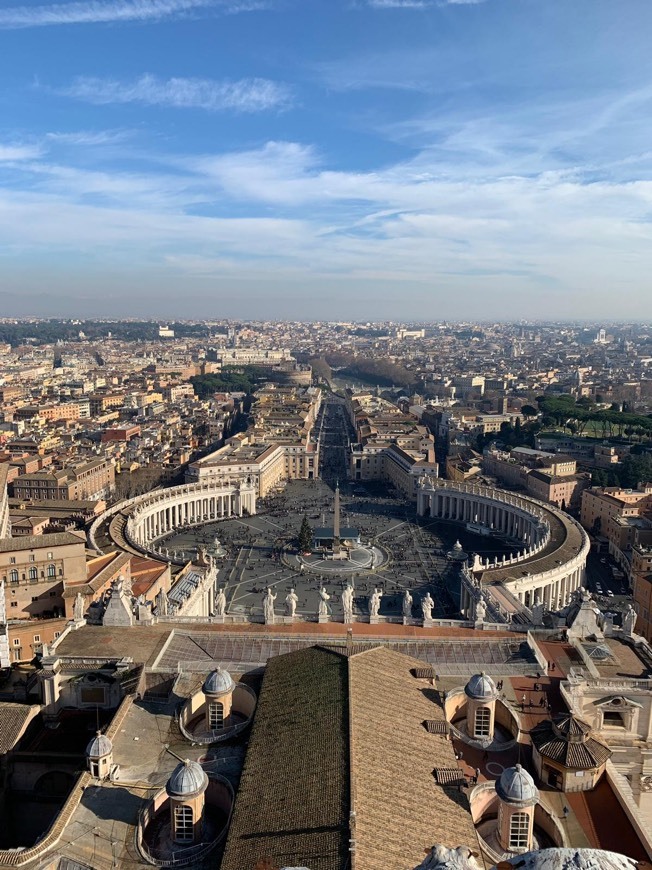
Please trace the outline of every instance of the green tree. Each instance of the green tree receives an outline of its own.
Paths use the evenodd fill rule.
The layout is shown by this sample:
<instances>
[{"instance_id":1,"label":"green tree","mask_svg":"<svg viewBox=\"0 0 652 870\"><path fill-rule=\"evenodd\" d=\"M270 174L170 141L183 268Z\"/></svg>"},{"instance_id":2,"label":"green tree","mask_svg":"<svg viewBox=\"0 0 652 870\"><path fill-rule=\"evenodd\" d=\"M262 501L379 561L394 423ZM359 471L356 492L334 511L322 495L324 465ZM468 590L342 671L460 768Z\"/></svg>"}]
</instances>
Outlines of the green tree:
<instances>
[{"instance_id":1,"label":"green tree","mask_svg":"<svg viewBox=\"0 0 652 870\"><path fill-rule=\"evenodd\" d=\"M311 550L313 537L313 532L306 515L304 515L297 539L297 544L299 551L304 552Z\"/></svg>"},{"instance_id":2,"label":"green tree","mask_svg":"<svg viewBox=\"0 0 652 870\"><path fill-rule=\"evenodd\" d=\"M538 411L534 406L526 404L522 406L521 410L521 414L526 418L533 418L538 415Z\"/></svg>"}]
</instances>

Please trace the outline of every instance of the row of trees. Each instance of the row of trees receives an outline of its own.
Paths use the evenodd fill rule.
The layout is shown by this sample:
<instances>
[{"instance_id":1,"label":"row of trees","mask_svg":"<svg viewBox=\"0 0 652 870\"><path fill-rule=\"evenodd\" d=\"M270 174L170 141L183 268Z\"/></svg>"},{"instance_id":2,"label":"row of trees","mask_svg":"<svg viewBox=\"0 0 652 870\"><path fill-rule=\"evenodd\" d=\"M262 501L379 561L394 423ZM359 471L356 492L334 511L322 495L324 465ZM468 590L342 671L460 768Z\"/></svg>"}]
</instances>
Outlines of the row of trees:
<instances>
[{"instance_id":1,"label":"row of trees","mask_svg":"<svg viewBox=\"0 0 652 870\"><path fill-rule=\"evenodd\" d=\"M243 392L251 395L261 383L273 380L273 370L261 366L249 365L225 367L220 372L190 377L196 395L201 399L208 398L216 392Z\"/></svg>"},{"instance_id":2,"label":"row of trees","mask_svg":"<svg viewBox=\"0 0 652 870\"><path fill-rule=\"evenodd\" d=\"M623 458L620 464L612 469L596 469L592 474L592 484L599 486L618 486L635 489L641 484L652 481L652 455L646 453L642 454L631 454Z\"/></svg>"},{"instance_id":3,"label":"row of trees","mask_svg":"<svg viewBox=\"0 0 652 870\"><path fill-rule=\"evenodd\" d=\"M611 409L601 409L588 399L581 399L577 401L570 395L540 396L537 401L542 416L541 421L543 426L556 426L573 435L591 435L602 438L625 437L643 440L652 438L652 415L648 416ZM533 406L524 406L522 413L526 416L532 416Z\"/></svg>"},{"instance_id":4,"label":"row of trees","mask_svg":"<svg viewBox=\"0 0 652 870\"><path fill-rule=\"evenodd\" d=\"M395 363L389 358L382 357L370 358L342 352L331 352L322 357L316 357L308 360L316 374L320 374L329 379L332 375L332 369L337 369L342 376L360 379L369 383L384 386L398 386L410 389L415 383L415 375L403 366Z\"/></svg>"}]
</instances>

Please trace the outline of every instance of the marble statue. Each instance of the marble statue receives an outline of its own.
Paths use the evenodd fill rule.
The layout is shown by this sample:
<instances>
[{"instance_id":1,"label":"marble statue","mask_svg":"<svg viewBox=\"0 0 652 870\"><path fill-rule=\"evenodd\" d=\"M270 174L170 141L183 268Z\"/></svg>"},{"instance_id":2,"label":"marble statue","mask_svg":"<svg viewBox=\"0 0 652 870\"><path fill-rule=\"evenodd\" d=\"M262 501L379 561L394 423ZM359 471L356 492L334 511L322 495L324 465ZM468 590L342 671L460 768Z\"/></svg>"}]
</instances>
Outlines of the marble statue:
<instances>
[{"instance_id":1,"label":"marble statue","mask_svg":"<svg viewBox=\"0 0 652 870\"><path fill-rule=\"evenodd\" d=\"M405 589L403 596L402 605L402 612L404 617L410 618L412 614L412 610L413 598L411 594L408 589Z\"/></svg>"},{"instance_id":2,"label":"marble statue","mask_svg":"<svg viewBox=\"0 0 652 870\"><path fill-rule=\"evenodd\" d=\"M482 597L476 601L475 608L475 621L480 622L484 621L486 614L486 605Z\"/></svg>"},{"instance_id":3,"label":"marble statue","mask_svg":"<svg viewBox=\"0 0 652 870\"><path fill-rule=\"evenodd\" d=\"M353 605L354 593L352 585L347 585L341 595L344 614L344 622L349 623L353 621Z\"/></svg>"},{"instance_id":4,"label":"marble statue","mask_svg":"<svg viewBox=\"0 0 652 870\"><path fill-rule=\"evenodd\" d=\"M432 611L435 605L435 603L428 591L425 596L421 600L421 604L423 617L424 621L427 620L432 620Z\"/></svg>"},{"instance_id":5,"label":"marble statue","mask_svg":"<svg viewBox=\"0 0 652 870\"><path fill-rule=\"evenodd\" d=\"M263 601L264 619L266 624L273 624L275 615L274 612L274 603L278 594L274 594L270 586L268 587L265 595Z\"/></svg>"},{"instance_id":6,"label":"marble statue","mask_svg":"<svg viewBox=\"0 0 652 870\"><path fill-rule=\"evenodd\" d=\"M467 847L459 847L455 849L451 849L445 846L439 845L432 847L427 857L415 870L479 870L479 865L475 860L475 854Z\"/></svg>"},{"instance_id":7,"label":"marble statue","mask_svg":"<svg viewBox=\"0 0 652 870\"><path fill-rule=\"evenodd\" d=\"M85 603L84 599L81 593L78 592L75 598L73 609L73 616L75 621L80 621L84 619Z\"/></svg>"},{"instance_id":8,"label":"marble statue","mask_svg":"<svg viewBox=\"0 0 652 870\"><path fill-rule=\"evenodd\" d=\"M225 596L224 588L219 588L217 594L215 598L215 612L216 616L223 617L225 614L227 603L226 594Z\"/></svg>"},{"instance_id":9,"label":"marble statue","mask_svg":"<svg viewBox=\"0 0 652 870\"><path fill-rule=\"evenodd\" d=\"M320 601L318 614L321 618L321 616L327 616L329 613L329 608L327 603L330 599L330 595L329 595L326 590L323 586L320 591Z\"/></svg>"},{"instance_id":10,"label":"marble statue","mask_svg":"<svg viewBox=\"0 0 652 870\"><path fill-rule=\"evenodd\" d=\"M161 616L166 616L168 613L168 601L167 596L164 590L161 588L155 597L155 603L158 615Z\"/></svg>"},{"instance_id":11,"label":"marble statue","mask_svg":"<svg viewBox=\"0 0 652 870\"><path fill-rule=\"evenodd\" d=\"M369 614L371 618L378 617L380 608L381 600L383 592L374 587L374 591L369 597L368 604L369 610Z\"/></svg>"},{"instance_id":12,"label":"marble statue","mask_svg":"<svg viewBox=\"0 0 652 870\"><path fill-rule=\"evenodd\" d=\"M287 616L294 617L296 612L296 608L298 601L298 596L297 596L294 588L291 588L288 594L285 599L286 611Z\"/></svg>"},{"instance_id":13,"label":"marble statue","mask_svg":"<svg viewBox=\"0 0 652 870\"><path fill-rule=\"evenodd\" d=\"M131 596L132 592L131 583L125 576L122 572L118 577L116 585L116 591L118 595L122 595Z\"/></svg>"},{"instance_id":14,"label":"marble statue","mask_svg":"<svg viewBox=\"0 0 652 870\"><path fill-rule=\"evenodd\" d=\"M622 627L625 634L631 637L634 633L637 617L637 613L630 603L625 611L624 611L622 619Z\"/></svg>"}]
</instances>

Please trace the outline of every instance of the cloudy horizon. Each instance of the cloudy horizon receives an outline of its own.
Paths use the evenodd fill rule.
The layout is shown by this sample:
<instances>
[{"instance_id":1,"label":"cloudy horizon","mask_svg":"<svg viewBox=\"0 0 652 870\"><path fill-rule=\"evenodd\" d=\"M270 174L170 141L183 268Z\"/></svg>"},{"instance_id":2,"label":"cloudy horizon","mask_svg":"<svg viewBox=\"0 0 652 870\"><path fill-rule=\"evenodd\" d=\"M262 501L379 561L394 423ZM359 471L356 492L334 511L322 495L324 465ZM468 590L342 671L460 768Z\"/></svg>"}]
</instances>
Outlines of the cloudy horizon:
<instances>
[{"instance_id":1,"label":"cloudy horizon","mask_svg":"<svg viewBox=\"0 0 652 870\"><path fill-rule=\"evenodd\" d=\"M648 279L652 264L652 59L648 46L652 9L644 0L546 0L311 0L81 0L0 9L0 101L0 291L4 316L38 315L128 316L156 309L160 316L325 319L651 319Z\"/></svg>"}]
</instances>

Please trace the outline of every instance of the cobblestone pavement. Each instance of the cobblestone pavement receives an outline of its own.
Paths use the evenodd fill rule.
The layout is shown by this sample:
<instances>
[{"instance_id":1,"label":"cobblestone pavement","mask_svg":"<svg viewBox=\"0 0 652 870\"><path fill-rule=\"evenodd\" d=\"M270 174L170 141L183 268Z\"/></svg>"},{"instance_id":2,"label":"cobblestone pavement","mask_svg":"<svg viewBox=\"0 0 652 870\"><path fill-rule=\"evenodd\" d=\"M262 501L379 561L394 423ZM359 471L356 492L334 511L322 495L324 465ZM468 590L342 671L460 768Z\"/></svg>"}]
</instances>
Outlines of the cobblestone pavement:
<instances>
[{"instance_id":1,"label":"cobblestone pavement","mask_svg":"<svg viewBox=\"0 0 652 870\"><path fill-rule=\"evenodd\" d=\"M477 552L486 557L510 552L504 543L471 533L455 523L417 518L414 503L388 496L386 487L342 484L342 525L358 528L363 543L382 548L388 555L386 563L379 569L366 569L346 574L292 569L280 558L284 547L291 550L304 514L313 527L333 525L333 489L322 480L290 482L282 492L259 502L258 513L251 517L233 518L176 534L164 543L169 549L184 550L191 556L199 546L211 546L217 536L226 551L217 582L226 588L229 614L259 617L262 613L262 598L269 585L277 595L276 611L282 615L285 596L294 587L299 599L297 614L312 617L318 612L320 587L324 586L331 597L329 605L335 619L341 618L341 591L351 581L355 590L355 614L367 615L367 598L376 586L383 591L380 615L400 615L403 591L408 588L414 597L414 616L420 616L419 600L429 591L436 602L434 618L456 618L459 612L459 569L446 555L458 538L467 553Z\"/></svg>"}]
</instances>

